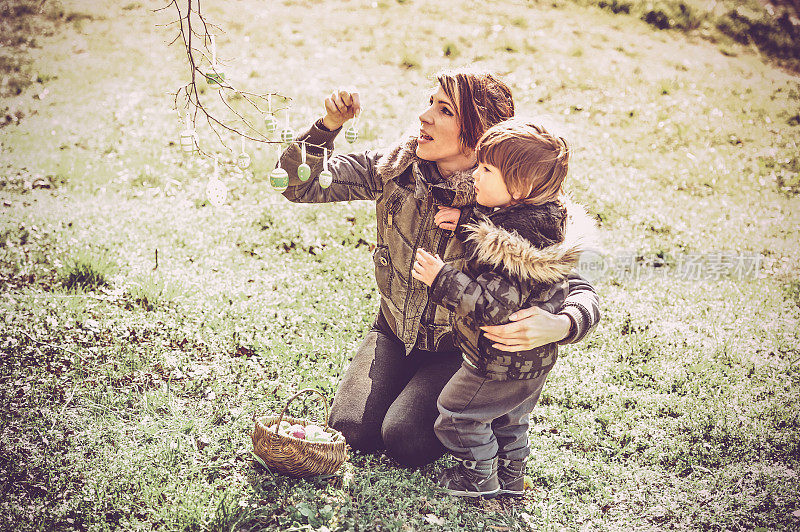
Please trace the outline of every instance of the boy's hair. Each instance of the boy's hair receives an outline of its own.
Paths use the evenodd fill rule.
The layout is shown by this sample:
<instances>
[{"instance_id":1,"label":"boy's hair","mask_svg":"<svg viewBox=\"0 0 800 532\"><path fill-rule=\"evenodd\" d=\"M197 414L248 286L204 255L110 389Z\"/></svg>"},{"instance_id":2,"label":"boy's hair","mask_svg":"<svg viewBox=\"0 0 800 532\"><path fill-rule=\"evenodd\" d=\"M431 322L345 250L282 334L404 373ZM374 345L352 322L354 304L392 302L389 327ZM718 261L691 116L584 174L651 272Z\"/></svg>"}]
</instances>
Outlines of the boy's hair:
<instances>
[{"instance_id":1,"label":"boy's hair","mask_svg":"<svg viewBox=\"0 0 800 532\"><path fill-rule=\"evenodd\" d=\"M438 82L447 96L453 102L460 126L460 138L463 148L474 149L481 136L488 128L514 116L514 103L510 88L491 73L466 69L441 71L436 77Z\"/></svg>"},{"instance_id":2,"label":"boy's hair","mask_svg":"<svg viewBox=\"0 0 800 532\"><path fill-rule=\"evenodd\" d=\"M499 169L506 186L513 199L512 204L521 203L540 204L556 200L563 192L562 186L568 170L569 148L564 138L552 135L542 126L518 119L511 119L494 126L487 130L479 140L476 149L477 159L479 163L492 165Z\"/></svg>"}]
</instances>

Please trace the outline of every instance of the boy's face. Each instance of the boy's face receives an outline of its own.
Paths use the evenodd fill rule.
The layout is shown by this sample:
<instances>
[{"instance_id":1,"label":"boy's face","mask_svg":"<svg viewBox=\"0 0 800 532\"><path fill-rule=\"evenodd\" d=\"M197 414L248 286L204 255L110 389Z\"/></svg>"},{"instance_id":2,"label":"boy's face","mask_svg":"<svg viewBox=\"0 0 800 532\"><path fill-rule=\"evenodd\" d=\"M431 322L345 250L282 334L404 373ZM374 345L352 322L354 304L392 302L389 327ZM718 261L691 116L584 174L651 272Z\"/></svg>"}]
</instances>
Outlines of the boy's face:
<instances>
[{"instance_id":1,"label":"boy's face","mask_svg":"<svg viewBox=\"0 0 800 532\"><path fill-rule=\"evenodd\" d=\"M473 174L478 204L488 207L506 207L511 203L512 197L507 188L499 169L496 167L487 163L479 163Z\"/></svg>"}]
</instances>

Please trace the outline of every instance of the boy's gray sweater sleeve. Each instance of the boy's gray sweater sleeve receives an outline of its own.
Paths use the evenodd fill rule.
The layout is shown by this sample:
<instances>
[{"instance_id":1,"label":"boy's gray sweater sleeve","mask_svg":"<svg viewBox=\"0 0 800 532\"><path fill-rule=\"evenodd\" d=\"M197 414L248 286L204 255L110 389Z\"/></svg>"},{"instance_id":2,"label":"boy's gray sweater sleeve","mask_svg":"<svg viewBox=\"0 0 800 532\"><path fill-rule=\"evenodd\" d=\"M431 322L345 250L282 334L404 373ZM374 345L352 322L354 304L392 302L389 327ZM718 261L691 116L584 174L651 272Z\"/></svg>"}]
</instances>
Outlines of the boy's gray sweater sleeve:
<instances>
[{"instance_id":1,"label":"boy's gray sweater sleeve","mask_svg":"<svg viewBox=\"0 0 800 532\"><path fill-rule=\"evenodd\" d=\"M594 329L600 319L599 298L593 286L584 278L576 274L568 275L569 293L559 314L567 315L573 324L567 337L557 343L561 345L579 342Z\"/></svg>"},{"instance_id":2,"label":"boy's gray sweater sleeve","mask_svg":"<svg viewBox=\"0 0 800 532\"><path fill-rule=\"evenodd\" d=\"M334 140L340 129L329 131L321 128L318 121L308 130L299 136L281 155L280 166L288 173L289 185L283 195L292 202L305 203L318 203L357 200L375 200L382 190L382 183L374 170L381 154L371 151L342 155L332 156ZM328 168L333 176L333 182L327 189L319 185L318 177L323 168L323 150L319 145L328 149ZM306 182L301 181L297 175L297 168L303 163L300 145L303 141L307 143L306 162L311 167L311 176Z\"/></svg>"}]
</instances>

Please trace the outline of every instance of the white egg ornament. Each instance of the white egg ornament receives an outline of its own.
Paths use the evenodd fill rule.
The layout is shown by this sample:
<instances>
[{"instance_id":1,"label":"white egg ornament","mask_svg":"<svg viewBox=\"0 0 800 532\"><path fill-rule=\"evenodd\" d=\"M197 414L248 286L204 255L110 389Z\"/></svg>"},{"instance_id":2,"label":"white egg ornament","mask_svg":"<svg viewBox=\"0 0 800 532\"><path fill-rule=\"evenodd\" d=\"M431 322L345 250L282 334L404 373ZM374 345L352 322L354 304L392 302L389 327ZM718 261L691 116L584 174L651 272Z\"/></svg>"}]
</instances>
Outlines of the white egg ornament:
<instances>
[{"instance_id":1,"label":"white egg ornament","mask_svg":"<svg viewBox=\"0 0 800 532\"><path fill-rule=\"evenodd\" d=\"M199 138L195 130L193 129L190 118L189 113L186 113L185 130L182 131L180 135L180 144L182 152L187 155L196 155L199 151L198 144Z\"/></svg>"},{"instance_id":2,"label":"white egg ornament","mask_svg":"<svg viewBox=\"0 0 800 532\"><path fill-rule=\"evenodd\" d=\"M301 146L301 157L302 163L298 167L297 171L298 177L301 181L305 182L309 179L311 174L311 170L310 166L306 162L306 143L302 141Z\"/></svg>"},{"instance_id":3,"label":"white egg ornament","mask_svg":"<svg viewBox=\"0 0 800 532\"><path fill-rule=\"evenodd\" d=\"M276 167L270 174L269 179L271 187L277 192L281 193L288 189L288 173L282 167Z\"/></svg>"},{"instance_id":4,"label":"white egg ornament","mask_svg":"<svg viewBox=\"0 0 800 532\"><path fill-rule=\"evenodd\" d=\"M245 152L241 152L237 157L237 167L242 170L246 170L250 166L251 162L251 157Z\"/></svg>"},{"instance_id":5,"label":"white egg ornament","mask_svg":"<svg viewBox=\"0 0 800 532\"><path fill-rule=\"evenodd\" d=\"M191 129L182 130L180 137L180 144L183 153L187 155L195 155L199 153L198 144L198 136L195 130Z\"/></svg>"},{"instance_id":6,"label":"white egg ornament","mask_svg":"<svg viewBox=\"0 0 800 532\"><path fill-rule=\"evenodd\" d=\"M321 188L325 189L329 187L332 183L333 177L332 173L328 170L328 166L327 149L324 149L323 169L320 173L318 177L318 182Z\"/></svg>"},{"instance_id":7,"label":"white egg ornament","mask_svg":"<svg viewBox=\"0 0 800 532\"><path fill-rule=\"evenodd\" d=\"M218 207L222 206L226 201L228 189L224 183L218 178L218 163L215 157L214 164L214 173L207 184L206 191L206 196L208 200L213 206Z\"/></svg>"},{"instance_id":8,"label":"white egg ornament","mask_svg":"<svg viewBox=\"0 0 800 532\"><path fill-rule=\"evenodd\" d=\"M242 170L246 170L250 166L251 162L251 157L246 153L245 148L245 139L242 134L242 147L241 152L238 156L236 161L237 167Z\"/></svg>"},{"instance_id":9,"label":"white egg ornament","mask_svg":"<svg viewBox=\"0 0 800 532\"><path fill-rule=\"evenodd\" d=\"M328 188L332 184L333 176L331 172L327 170L322 170L318 177L319 185L323 188Z\"/></svg>"}]
</instances>

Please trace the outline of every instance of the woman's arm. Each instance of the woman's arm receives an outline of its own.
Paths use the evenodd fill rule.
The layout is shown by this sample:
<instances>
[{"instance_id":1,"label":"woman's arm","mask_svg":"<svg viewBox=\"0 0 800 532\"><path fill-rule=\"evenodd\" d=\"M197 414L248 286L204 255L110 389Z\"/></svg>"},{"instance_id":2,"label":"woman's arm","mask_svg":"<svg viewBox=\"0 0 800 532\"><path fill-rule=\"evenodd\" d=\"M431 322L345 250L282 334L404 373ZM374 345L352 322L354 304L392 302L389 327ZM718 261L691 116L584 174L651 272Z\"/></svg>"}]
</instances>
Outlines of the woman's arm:
<instances>
[{"instance_id":1,"label":"woman's arm","mask_svg":"<svg viewBox=\"0 0 800 532\"><path fill-rule=\"evenodd\" d=\"M599 298L594 288L588 281L576 274L572 274L568 277L569 293L559 313L553 314L536 307L521 310L509 316L510 324L482 327L487 338L495 342L494 347L504 351L528 350L552 342L563 344L578 342L591 332L600 320Z\"/></svg>"},{"instance_id":2,"label":"woman's arm","mask_svg":"<svg viewBox=\"0 0 800 532\"><path fill-rule=\"evenodd\" d=\"M371 151L342 155L332 156L334 140L340 129L328 131L319 119L311 128L299 136L281 155L280 165L289 175L289 186L283 195L292 202L307 203L317 203L356 200L363 199L374 200L382 190L382 185L375 173L375 166L381 154ZM334 177L332 183L327 189L319 185L318 177L323 168L323 147L328 150L328 168ZM311 167L311 175L307 181L301 181L296 172L302 161L302 154L300 144L306 142L306 163Z\"/></svg>"}]
</instances>

